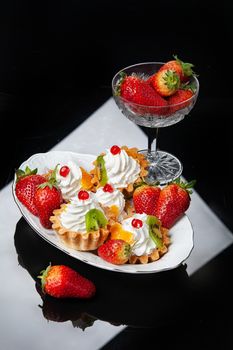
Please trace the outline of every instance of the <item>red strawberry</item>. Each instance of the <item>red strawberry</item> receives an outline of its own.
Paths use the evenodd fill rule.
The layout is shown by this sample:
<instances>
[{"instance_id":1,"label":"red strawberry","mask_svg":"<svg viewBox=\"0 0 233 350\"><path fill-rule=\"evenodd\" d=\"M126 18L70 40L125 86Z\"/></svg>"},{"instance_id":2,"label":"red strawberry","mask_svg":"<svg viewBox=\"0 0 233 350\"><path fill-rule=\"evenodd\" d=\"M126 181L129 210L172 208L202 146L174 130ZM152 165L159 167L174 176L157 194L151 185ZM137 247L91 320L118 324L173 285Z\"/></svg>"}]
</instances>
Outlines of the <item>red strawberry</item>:
<instances>
[{"instance_id":1,"label":"red strawberry","mask_svg":"<svg viewBox=\"0 0 233 350\"><path fill-rule=\"evenodd\" d=\"M144 184L136 188L133 194L133 201L135 209L136 212L142 214L140 213L145 213L148 215L155 215L155 208L161 191L160 187L156 186L152 186Z\"/></svg>"},{"instance_id":2,"label":"red strawberry","mask_svg":"<svg viewBox=\"0 0 233 350\"><path fill-rule=\"evenodd\" d=\"M126 76L120 83L119 92L120 90L120 96L126 100L140 105L146 106L163 107L167 106L167 101L160 96L145 80L143 80L136 76ZM148 113L161 114L165 114L166 108L143 108L137 107L139 108L134 111L143 114Z\"/></svg>"},{"instance_id":3,"label":"red strawberry","mask_svg":"<svg viewBox=\"0 0 233 350\"><path fill-rule=\"evenodd\" d=\"M178 74L173 70L167 69L162 69L162 66L159 71L155 74L153 79L151 83L158 94L164 97L170 96L176 92L180 86L180 78Z\"/></svg>"},{"instance_id":4,"label":"red strawberry","mask_svg":"<svg viewBox=\"0 0 233 350\"><path fill-rule=\"evenodd\" d=\"M96 293L96 288L93 282L84 277L70 267L63 265L55 265L53 266L49 265L46 269L42 271L40 276L37 277L41 279L42 290L47 294L53 297L60 298L81 298L85 299L90 298Z\"/></svg>"},{"instance_id":5,"label":"red strawberry","mask_svg":"<svg viewBox=\"0 0 233 350\"><path fill-rule=\"evenodd\" d=\"M182 61L175 55L174 56L172 56L176 59L174 60L169 61L166 63L160 68L161 70L166 69L172 70L178 74L181 82L187 82L191 76L195 75L195 74L192 69L194 66L194 65L190 63L186 63Z\"/></svg>"},{"instance_id":6,"label":"red strawberry","mask_svg":"<svg viewBox=\"0 0 233 350\"><path fill-rule=\"evenodd\" d=\"M103 259L110 263L119 265L123 264L127 262L130 256L131 252L131 248L130 244L123 240L119 239L110 239L105 243L98 248L98 255Z\"/></svg>"},{"instance_id":7,"label":"red strawberry","mask_svg":"<svg viewBox=\"0 0 233 350\"><path fill-rule=\"evenodd\" d=\"M38 187L35 193L34 199L34 203L36 207L40 221L43 227L50 229L52 225L50 221L50 216L52 216L54 210L59 208L61 204L63 201L62 195L60 189L57 187L56 182L56 172L57 166L50 175L48 181L44 183L39 186Z\"/></svg>"},{"instance_id":8,"label":"red strawberry","mask_svg":"<svg viewBox=\"0 0 233 350\"><path fill-rule=\"evenodd\" d=\"M195 183L194 180L188 183L181 182L179 178L176 181L167 185L161 190L160 194L155 210L155 216L162 221L162 226L169 229L185 212L188 208L190 204L190 193L193 193L189 189L193 187Z\"/></svg>"},{"instance_id":9,"label":"red strawberry","mask_svg":"<svg viewBox=\"0 0 233 350\"><path fill-rule=\"evenodd\" d=\"M35 174L37 173L37 169L32 170L27 166L24 171L20 169L16 170L17 180L15 190L16 195L18 199L32 214L37 215L37 210L34 203L34 196L38 185L40 185L46 181L46 180L43 176Z\"/></svg>"},{"instance_id":10,"label":"red strawberry","mask_svg":"<svg viewBox=\"0 0 233 350\"><path fill-rule=\"evenodd\" d=\"M186 90L182 89L178 89L173 95L168 98L168 102L170 106L170 112L173 113L188 106L191 103L190 98L195 94L189 89Z\"/></svg>"}]
</instances>

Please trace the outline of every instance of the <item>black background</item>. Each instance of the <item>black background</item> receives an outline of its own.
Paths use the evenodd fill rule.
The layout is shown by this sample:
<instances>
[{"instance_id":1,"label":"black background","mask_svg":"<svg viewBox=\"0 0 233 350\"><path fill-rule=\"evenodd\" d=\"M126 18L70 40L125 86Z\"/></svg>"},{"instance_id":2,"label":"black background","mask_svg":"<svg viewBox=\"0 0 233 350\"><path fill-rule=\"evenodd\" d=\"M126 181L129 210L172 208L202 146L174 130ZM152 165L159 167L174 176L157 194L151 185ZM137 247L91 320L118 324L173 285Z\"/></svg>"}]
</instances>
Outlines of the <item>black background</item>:
<instances>
[{"instance_id":1,"label":"black background","mask_svg":"<svg viewBox=\"0 0 233 350\"><path fill-rule=\"evenodd\" d=\"M0 100L2 165L1 170L1 187L5 185L12 179L15 168L31 154L48 150L83 121L97 108L111 96L111 78L122 67L144 61L166 61L171 59L173 54L177 54L181 59L194 63L200 82L200 94L196 105L188 118L174 126L160 130L159 148L173 152L184 164L184 175L188 180L197 179L196 189L228 227L233 229L233 223L231 217L233 203L231 186L232 138L232 42L232 20L233 4L229 1L216 2L208 1L116 1L60 1L36 2L15 0L0 3Z\"/></svg>"}]
</instances>

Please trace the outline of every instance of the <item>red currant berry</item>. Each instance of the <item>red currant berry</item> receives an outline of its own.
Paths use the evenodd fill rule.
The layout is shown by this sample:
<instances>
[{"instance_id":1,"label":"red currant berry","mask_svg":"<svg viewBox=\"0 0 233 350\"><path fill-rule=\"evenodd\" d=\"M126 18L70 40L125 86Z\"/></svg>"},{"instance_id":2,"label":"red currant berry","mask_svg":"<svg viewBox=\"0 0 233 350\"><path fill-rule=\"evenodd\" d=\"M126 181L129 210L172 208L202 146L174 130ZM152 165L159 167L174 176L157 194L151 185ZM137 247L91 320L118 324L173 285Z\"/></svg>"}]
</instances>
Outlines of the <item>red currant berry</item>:
<instances>
[{"instance_id":1,"label":"red currant berry","mask_svg":"<svg viewBox=\"0 0 233 350\"><path fill-rule=\"evenodd\" d=\"M113 187L109 184L107 184L103 187L103 191L106 192L112 193L114 191Z\"/></svg>"},{"instance_id":2,"label":"red currant berry","mask_svg":"<svg viewBox=\"0 0 233 350\"><path fill-rule=\"evenodd\" d=\"M119 146L115 145L113 146L112 146L110 150L113 155L116 155L120 153L121 152L121 148Z\"/></svg>"},{"instance_id":3,"label":"red currant berry","mask_svg":"<svg viewBox=\"0 0 233 350\"><path fill-rule=\"evenodd\" d=\"M84 190L80 190L78 194L78 198L81 200L87 200L89 197L89 193L88 192Z\"/></svg>"},{"instance_id":4,"label":"red currant berry","mask_svg":"<svg viewBox=\"0 0 233 350\"><path fill-rule=\"evenodd\" d=\"M70 172L70 168L67 166L62 166L60 170L60 172L59 172L62 177L66 177L69 173Z\"/></svg>"},{"instance_id":5,"label":"red currant berry","mask_svg":"<svg viewBox=\"0 0 233 350\"><path fill-rule=\"evenodd\" d=\"M133 219L131 223L134 228L141 228L143 226L143 222L139 219Z\"/></svg>"}]
</instances>

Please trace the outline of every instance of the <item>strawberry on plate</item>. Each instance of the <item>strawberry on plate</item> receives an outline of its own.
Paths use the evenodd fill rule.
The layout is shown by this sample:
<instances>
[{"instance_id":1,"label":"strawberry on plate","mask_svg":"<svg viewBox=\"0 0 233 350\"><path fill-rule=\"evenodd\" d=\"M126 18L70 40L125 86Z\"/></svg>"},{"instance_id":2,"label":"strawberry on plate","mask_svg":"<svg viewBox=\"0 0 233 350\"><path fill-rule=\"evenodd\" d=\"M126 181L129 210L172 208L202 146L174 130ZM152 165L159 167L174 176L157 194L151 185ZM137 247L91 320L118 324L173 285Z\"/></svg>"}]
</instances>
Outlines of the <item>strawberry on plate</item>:
<instances>
[{"instance_id":1,"label":"strawberry on plate","mask_svg":"<svg viewBox=\"0 0 233 350\"><path fill-rule=\"evenodd\" d=\"M98 255L104 260L108 262L113 264L120 265L125 264L128 260L131 254L131 249L132 251L131 245L125 241L121 239L110 239L105 243L98 248Z\"/></svg>"},{"instance_id":2,"label":"strawberry on plate","mask_svg":"<svg viewBox=\"0 0 233 350\"><path fill-rule=\"evenodd\" d=\"M46 182L46 179L42 176L37 174L37 169L32 170L27 166L24 171L22 169L18 169L16 172L16 176L17 176L16 182L15 193L18 199L33 215L37 216L37 211L36 207L34 203L34 196L38 185L40 185L45 182Z\"/></svg>"},{"instance_id":3,"label":"strawberry on plate","mask_svg":"<svg viewBox=\"0 0 233 350\"><path fill-rule=\"evenodd\" d=\"M194 92L190 89L178 89L173 95L168 98L168 103L170 106L170 112L173 113L188 106L191 102L191 98L194 94Z\"/></svg>"},{"instance_id":4,"label":"strawberry on plate","mask_svg":"<svg viewBox=\"0 0 233 350\"><path fill-rule=\"evenodd\" d=\"M55 173L56 175L56 168L55 168L47 182L45 182L39 186L37 188L34 198L34 203L41 223L44 228L50 229L52 225L52 221L51 223L50 218L52 215L54 210L59 208L61 204L63 201L62 195L60 189L57 187L56 182Z\"/></svg>"},{"instance_id":5,"label":"strawberry on plate","mask_svg":"<svg viewBox=\"0 0 233 350\"><path fill-rule=\"evenodd\" d=\"M150 85L147 81L142 79L135 75L126 76L128 75L123 75L118 85L118 92L121 97L130 102L140 105L144 106L148 106L148 108L144 107L142 108L138 107L135 111L143 114L148 113L164 114L166 109L162 107L167 107L167 101L160 96ZM162 108L157 108L161 106Z\"/></svg>"},{"instance_id":6,"label":"strawberry on plate","mask_svg":"<svg viewBox=\"0 0 233 350\"><path fill-rule=\"evenodd\" d=\"M160 187L156 186L151 186L146 184L142 184L142 185L136 188L133 194L133 200L134 206L136 213L144 213L148 215L155 215L155 208L161 191Z\"/></svg>"},{"instance_id":7,"label":"strawberry on plate","mask_svg":"<svg viewBox=\"0 0 233 350\"><path fill-rule=\"evenodd\" d=\"M155 216L162 222L162 226L168 229L172 227L177 220L182 216L189 207L191 199L190 195L192 192L190 189L194 186L195 180L188 183L182 182L179 178L173 182L168 184L161 190L157 203L155 210Z\"/></svg>"},{"instance_id":8,"label":"strawberry on plate","mask_svg":"<svg viewBox=\"0 0 233 350\"><path fill-rule=\"evenodd\" d=\"M78 298L87 299L92 297L95 295L96 289L94 283L81 275L73 269L65 265L49 265L45 270L41 271L41 275L37 277L41 279L41 286L44 293L57 298Z\"/></svg>"}]
</instances>

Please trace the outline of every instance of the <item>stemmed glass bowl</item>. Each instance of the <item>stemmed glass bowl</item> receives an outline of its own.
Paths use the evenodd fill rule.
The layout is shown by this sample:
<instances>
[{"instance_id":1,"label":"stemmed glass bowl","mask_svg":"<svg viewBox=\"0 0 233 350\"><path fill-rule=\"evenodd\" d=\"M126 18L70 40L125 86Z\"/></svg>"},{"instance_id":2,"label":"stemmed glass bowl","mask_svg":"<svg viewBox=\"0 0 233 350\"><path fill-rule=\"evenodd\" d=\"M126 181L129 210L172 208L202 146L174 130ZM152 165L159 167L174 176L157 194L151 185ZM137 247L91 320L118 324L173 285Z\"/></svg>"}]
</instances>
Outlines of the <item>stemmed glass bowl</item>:
<instances>
[{"instance_id":1,"label":"stemmed glass bowl","mask_svg":"<svg viewBox=\"0 0 233 350\"><path fill-rule=\"evenodd\" d=\"M112 78L112 91L115 102L122 113L130 120L138 125L150 128L154 128L154 133L153 137L149 132L148 141L148 149L138 151L144 154L148 161L148 174L146 179L146 182L151 184L159 182L161 184L165 184L177 178L181 175L183 169L182 164L179 159L170 153L159 150L157 146L158 132L159 128L166 127L178 123L189 113L196 103L199 91L199 83L196 76L192 76L189 80L189 84L191 84L194 89L194 94L188 99L182 102L175 104L169 104L165 106L151 106L138 104L125 99L119 95L119 90L118 86L123 74L130 75L136 75L142 79L146 80L156 72L157 72L164 63L160 62L148 62L144 63L139 63L122 69Z\"/></svg>"}]
</instances>

